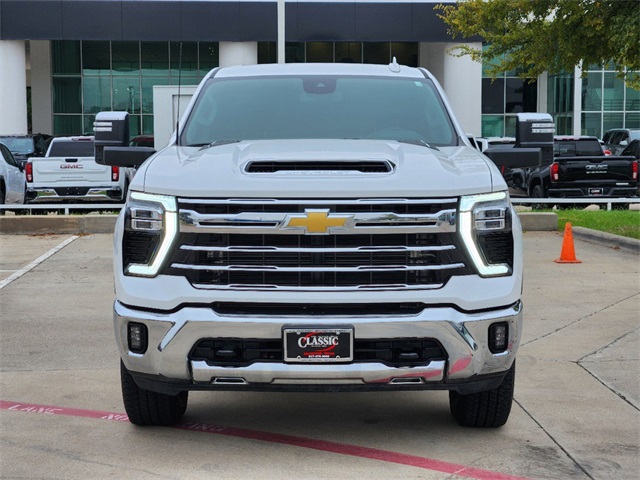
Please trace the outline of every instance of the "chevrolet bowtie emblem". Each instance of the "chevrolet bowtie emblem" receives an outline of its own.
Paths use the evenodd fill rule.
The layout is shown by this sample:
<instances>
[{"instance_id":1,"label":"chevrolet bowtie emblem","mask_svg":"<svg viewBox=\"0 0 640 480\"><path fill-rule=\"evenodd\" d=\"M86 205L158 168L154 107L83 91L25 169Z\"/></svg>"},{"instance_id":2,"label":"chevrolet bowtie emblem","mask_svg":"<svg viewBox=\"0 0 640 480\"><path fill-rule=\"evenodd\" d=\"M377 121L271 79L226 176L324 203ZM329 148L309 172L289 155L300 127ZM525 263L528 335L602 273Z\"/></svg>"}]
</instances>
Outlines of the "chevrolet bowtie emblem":
<instances>
[{"instance_id":1,"label":"chevrolet bowtie emblem","mask_svg":"<svg viewBox=\"0 0 640 480\"><path fill-rule=\"evenodd\" d=\"M302 228L306 229L306 233L313 234L328 234L331 228L346 228L346 222L354 216L350 215L334 215L330 214L329 210L305 210L305 214L293 214L288 216L283 228Z\"/></svg>"}]
</instances>

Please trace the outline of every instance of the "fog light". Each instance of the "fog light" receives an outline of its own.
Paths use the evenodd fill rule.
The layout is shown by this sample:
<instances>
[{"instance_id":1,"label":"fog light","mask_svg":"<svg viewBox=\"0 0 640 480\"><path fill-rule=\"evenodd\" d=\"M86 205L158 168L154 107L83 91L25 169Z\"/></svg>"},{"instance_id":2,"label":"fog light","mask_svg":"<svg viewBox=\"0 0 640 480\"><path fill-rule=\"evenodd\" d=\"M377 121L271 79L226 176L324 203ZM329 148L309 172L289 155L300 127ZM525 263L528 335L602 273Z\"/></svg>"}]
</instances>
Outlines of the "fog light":
<instances>
[{"instance_id":1,"label":"fog light","mask_svg":"<svg viewBox=\"0 0 640 480\"><path fill-rule=\"evenodd\" d=\"M508 339L508 324L504 322L492 324L489 328L489 348L492 353L498 353L503 352L507 349Z\"/></svg>"},{"instance_id":2,"label":"fog light","mask_svg":"<svg viewBox=\"0 0 640 480\"><path fill-rule=\"evenodd\" d=\"M145 352L147 348L147 329L146 325L138 323L128 323L128 345L129 349L132 353L136 353L141 354Z\"/></svg>"}]
</instances>

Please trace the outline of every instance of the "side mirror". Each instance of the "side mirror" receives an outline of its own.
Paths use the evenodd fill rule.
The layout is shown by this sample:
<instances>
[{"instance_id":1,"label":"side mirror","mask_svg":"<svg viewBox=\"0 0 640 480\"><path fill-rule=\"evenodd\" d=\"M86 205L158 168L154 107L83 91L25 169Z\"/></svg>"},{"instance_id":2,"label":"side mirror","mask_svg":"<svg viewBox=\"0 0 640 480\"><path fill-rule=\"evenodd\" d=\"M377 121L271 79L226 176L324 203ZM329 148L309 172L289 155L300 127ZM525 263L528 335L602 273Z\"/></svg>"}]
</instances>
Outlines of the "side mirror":
<instances>
[{"instance_id":1,"label":"side mirror","mask_svg":"<svg viewBox=\"0 0 640 480\"><path fill-rule=\"evenodd\" d=\"M518 113L516 117L516 142L515 146L518 148L536 148L541 150L540 162L539 166L553 164L554 153L553 155L554 143L555 125L553 119L549 113Z\"/></svg>"},{"instance_id":2,"label":"side mirror","mask_svg":"<svg viewBox=\"0 0 640 480\"><path fill-rule=\"evenodd\" d=\"M515 147L511 148L499 147L493 147L485 150L484 154L492 160L498 167L517 168L535 167L541 165L542 155L542 150L539 148L521 148Z\"/></svg>"},{"instance_id":3,"label":"side mirror","mask_svg":"<svg viewBox=\"0 0 640 480\"><path fill-rule=\"evenodd\" d=\"M95 147L95 161L99 164L106 164L104 160L104 151L105 147L116 146L127 146L129 142L129 117L127 112L99 112L96 116L94 123Z\"/></svg>"},{"instance_id":4,"label":"side mirror","mask_svg":"<svg viewBox=\"0 0 640 480\"><path fill-rule=\"evenodd\" d=\"M120 147L108 146L103 148L103 164L107 165L123 167L138 167L157 151L153 148L149 147Z\"/></svg>"}]
</instances>

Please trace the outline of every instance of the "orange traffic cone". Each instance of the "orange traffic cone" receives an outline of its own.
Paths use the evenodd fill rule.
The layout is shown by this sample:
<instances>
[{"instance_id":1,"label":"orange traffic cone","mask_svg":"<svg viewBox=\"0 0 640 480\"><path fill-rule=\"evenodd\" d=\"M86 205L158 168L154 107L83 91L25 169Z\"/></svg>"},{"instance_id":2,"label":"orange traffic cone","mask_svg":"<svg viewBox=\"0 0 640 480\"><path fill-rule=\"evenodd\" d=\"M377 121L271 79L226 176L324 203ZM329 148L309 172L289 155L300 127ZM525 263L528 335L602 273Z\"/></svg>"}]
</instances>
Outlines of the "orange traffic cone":
<instances>
[{"instance_id":1,"label":"orange traffic cone","mask_svg":"<svg viewBox=\"0 0 640 480\"><path fill-rule=\"evenodd\" d=\"M554 261L557 263L583 263L576 258L573 239L572 228L571 223L566 222L565 229L561 253L559 258Z\"/></svg>"}]
</instances>

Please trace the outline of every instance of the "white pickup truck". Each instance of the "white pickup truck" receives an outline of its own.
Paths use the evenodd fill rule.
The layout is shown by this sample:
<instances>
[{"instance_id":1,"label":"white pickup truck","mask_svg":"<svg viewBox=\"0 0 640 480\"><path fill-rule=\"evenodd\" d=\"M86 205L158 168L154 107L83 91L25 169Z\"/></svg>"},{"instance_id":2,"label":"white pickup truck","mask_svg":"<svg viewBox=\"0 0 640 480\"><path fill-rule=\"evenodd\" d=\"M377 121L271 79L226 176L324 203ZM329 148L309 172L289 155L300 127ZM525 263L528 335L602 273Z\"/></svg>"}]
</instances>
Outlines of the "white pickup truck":
<instances>
[{"instance_id":1,"label":"white pickup truck","mask_svg":"<svg viewBox=\"0 0 640 480\"><path fill-rule=\"evenodd\" d=\"M53 139L44 157L31 157L25 168L25 172L27 183L27 202L32 203L43 203L64 202L68 203L87 202L124 202L130 179L130 170L121 167L101 165L95 162L94 137L90 136L74 136L72 137L59 137Z\"/></svg>"},{"instance_id":2,"label":"white pickup truck","mask_svg":"<svg viewBox=\"0 0 640 480\"><path fill-rule=\"evenodd\" d=\"M387 65L301 64L226 67L213 70L202 81L168 146L158 152L128 146L125 112L104 112L95 117L96 157L107 165L140 166L115 227L115 281L114 328L120 356L123 397L129 420L138 425L165 425L178 422L185 412L189 390L348 391L449 390L451 414L463 426L498 427L506 423L512 405L516 355L522 331L522 228L509 200L506 183L495 164L469 144L437 80L426 70L393 64ZM515 147L504 158L519 157Z\"/></svg>"}]
</instances>

